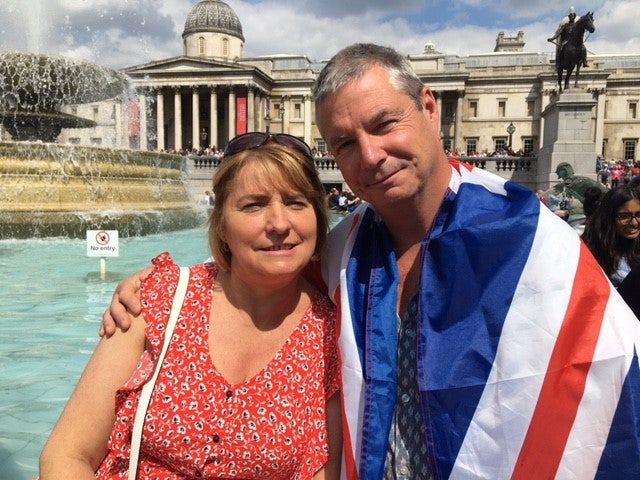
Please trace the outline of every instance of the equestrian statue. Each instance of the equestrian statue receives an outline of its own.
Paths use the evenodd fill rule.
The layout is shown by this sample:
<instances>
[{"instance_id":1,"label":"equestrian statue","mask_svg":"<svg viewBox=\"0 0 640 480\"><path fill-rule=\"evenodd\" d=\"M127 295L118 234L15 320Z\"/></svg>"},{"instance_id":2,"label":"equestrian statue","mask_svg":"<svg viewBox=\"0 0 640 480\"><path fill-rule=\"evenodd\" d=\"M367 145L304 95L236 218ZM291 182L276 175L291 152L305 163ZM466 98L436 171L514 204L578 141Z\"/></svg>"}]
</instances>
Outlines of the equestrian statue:
<instances>
[{"instance_id":1,"label":"equestrian statue","mask_svg":"<svg viewBox=\"0 0 640 480\"><path fill-rule=\"evenodd\" d=\"M547 40L556 44L556 55L555 59L559 91L562 92L563 86L563 71L567 72L564 79L564 89L568 89L570 77L575 67L575 78L574 87L578 87L578 79L581 66L588 67L586 55L586 49L584 45L584 35L585 31L592 33L596 30L593 21L593 13L589 12L581 17L576 16L574 7L570 7L568 15L562 19L554 35Z\"/></svg>"}]
</instances>

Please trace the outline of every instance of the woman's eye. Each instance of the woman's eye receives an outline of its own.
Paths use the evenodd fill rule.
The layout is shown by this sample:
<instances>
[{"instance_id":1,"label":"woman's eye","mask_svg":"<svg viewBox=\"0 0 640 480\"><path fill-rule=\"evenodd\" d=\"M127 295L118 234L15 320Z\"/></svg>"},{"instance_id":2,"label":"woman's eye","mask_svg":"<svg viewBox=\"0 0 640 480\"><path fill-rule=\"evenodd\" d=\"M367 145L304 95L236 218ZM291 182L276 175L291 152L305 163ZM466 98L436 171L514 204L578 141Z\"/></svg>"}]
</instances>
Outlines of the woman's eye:
<instances>
[{"instance_id":1,"label":"woman's eye","mask_svg":"<svg viewBox=\"0 0 640 480\"><path fill-rule=\"evenodd\" d=\"M251 212L259 210L261 208L261 204L256 202L257 203L250 203L246 204L241 207L241 210L247 212Z\"/></svg>"},{"instance_id":2,"label":"woman's eye","mask_svg":"<svg viewBox=\"0 0 640 480\"><path fill-rule=\"evenodd\" d=\"M307 207L309 203L303 200L292 200L288 202L289 206L295 209L302 209Z\"/></svg>"}]
</instances>

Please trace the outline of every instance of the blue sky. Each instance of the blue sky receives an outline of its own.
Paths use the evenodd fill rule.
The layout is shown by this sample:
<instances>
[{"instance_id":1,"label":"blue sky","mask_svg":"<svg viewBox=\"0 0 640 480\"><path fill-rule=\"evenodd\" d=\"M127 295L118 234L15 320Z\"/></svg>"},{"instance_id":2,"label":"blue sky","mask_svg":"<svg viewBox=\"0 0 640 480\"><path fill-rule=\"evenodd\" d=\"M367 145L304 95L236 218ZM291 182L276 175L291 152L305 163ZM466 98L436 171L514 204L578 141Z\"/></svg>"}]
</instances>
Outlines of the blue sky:
<instances>
[{"instance_id":1,"label":"blue sky","mask_svg":"<svg viewBox=\"0 0 640 480\"><path fill-rule=\"evenodd\" d=\"M594 11L596 30L587 41L588 50L595 53L640 53L640 0L578 0L568 3L537 0L226 0L240 18L246 40L245 55L302 54L313 60L327 59L340 48L354 42L369 41L393 46L405 54L419 54L427 42L433 42L439 52L462 55L492 52L499 31L511 36L521 30L525 33L526 51L551 53L554 47L546 41L572 4L580 14ZM30 51L64 55L119 68L180 55L182 51L181 35L186 17L198 0L0 0L0 49Z\"/></svg>"}]
</instances>

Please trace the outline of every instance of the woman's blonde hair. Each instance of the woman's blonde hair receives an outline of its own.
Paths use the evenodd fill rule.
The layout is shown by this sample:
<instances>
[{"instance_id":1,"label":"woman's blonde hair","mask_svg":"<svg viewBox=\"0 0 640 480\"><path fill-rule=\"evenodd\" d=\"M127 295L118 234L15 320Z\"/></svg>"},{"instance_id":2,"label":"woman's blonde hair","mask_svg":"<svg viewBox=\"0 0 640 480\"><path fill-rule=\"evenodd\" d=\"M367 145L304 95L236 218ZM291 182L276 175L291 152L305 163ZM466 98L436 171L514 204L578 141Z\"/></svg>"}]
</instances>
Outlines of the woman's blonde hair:
<instances>
[{"instance_id":1,"label":"woman's blonde hair","mask_svg":"<svg viewBox=\"0 0 640 480\"><path fill-rule=\"evenodd\" d=\"M324 191L312 158L306 156L301 153L271 141L261 146L243 151L223 159L213 181L213 189L215 204L208 221L210 250L219 267L228 271L231 265L231 252L225 240L224 232L225 228L224 207L232 191L235 181L246 166L253 169L252 176L256 182L266 184L281 192L300 192L311 204L315 212L317 225L317 236L314 258L318 258L325 245L329 223Z\"/></svg>"}]
</instances>

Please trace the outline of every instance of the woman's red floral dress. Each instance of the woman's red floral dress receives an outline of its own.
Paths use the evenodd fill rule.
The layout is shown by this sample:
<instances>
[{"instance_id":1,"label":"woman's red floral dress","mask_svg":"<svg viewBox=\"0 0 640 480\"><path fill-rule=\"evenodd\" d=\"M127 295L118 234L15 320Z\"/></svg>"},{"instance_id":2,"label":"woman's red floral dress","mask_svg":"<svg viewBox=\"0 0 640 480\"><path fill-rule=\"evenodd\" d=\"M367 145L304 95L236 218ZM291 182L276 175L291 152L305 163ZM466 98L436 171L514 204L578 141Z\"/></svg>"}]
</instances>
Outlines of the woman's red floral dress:
<instances>
[{"instance_id":1,"label":"woman's red floral dress","mask_svg":"<svg viewBox=\"0 0 640 480\"><path fill-rule=\"evenodd\" d=\"M335 308L325 296L317 295L297 327L274 358L259 374L242 384L232 386L216 371L209 357L208 346L209 317L212 290L217 274L215 263L192 266L187 295L151 399L144 427L138 474L138 478L151 479L231 478L254 479L310 479L326 462L328 458L325 403L339 388L335 325ZM178 267L165 252L154 259L154 272L143 284L141 297L150 347L143 355L137 370L116 395L116 421L109 443L109 450L97 473L98 478L127 478L132 426L142 385L152 374L162 343L179 274Z\"/></svg>"}]
</instances>

